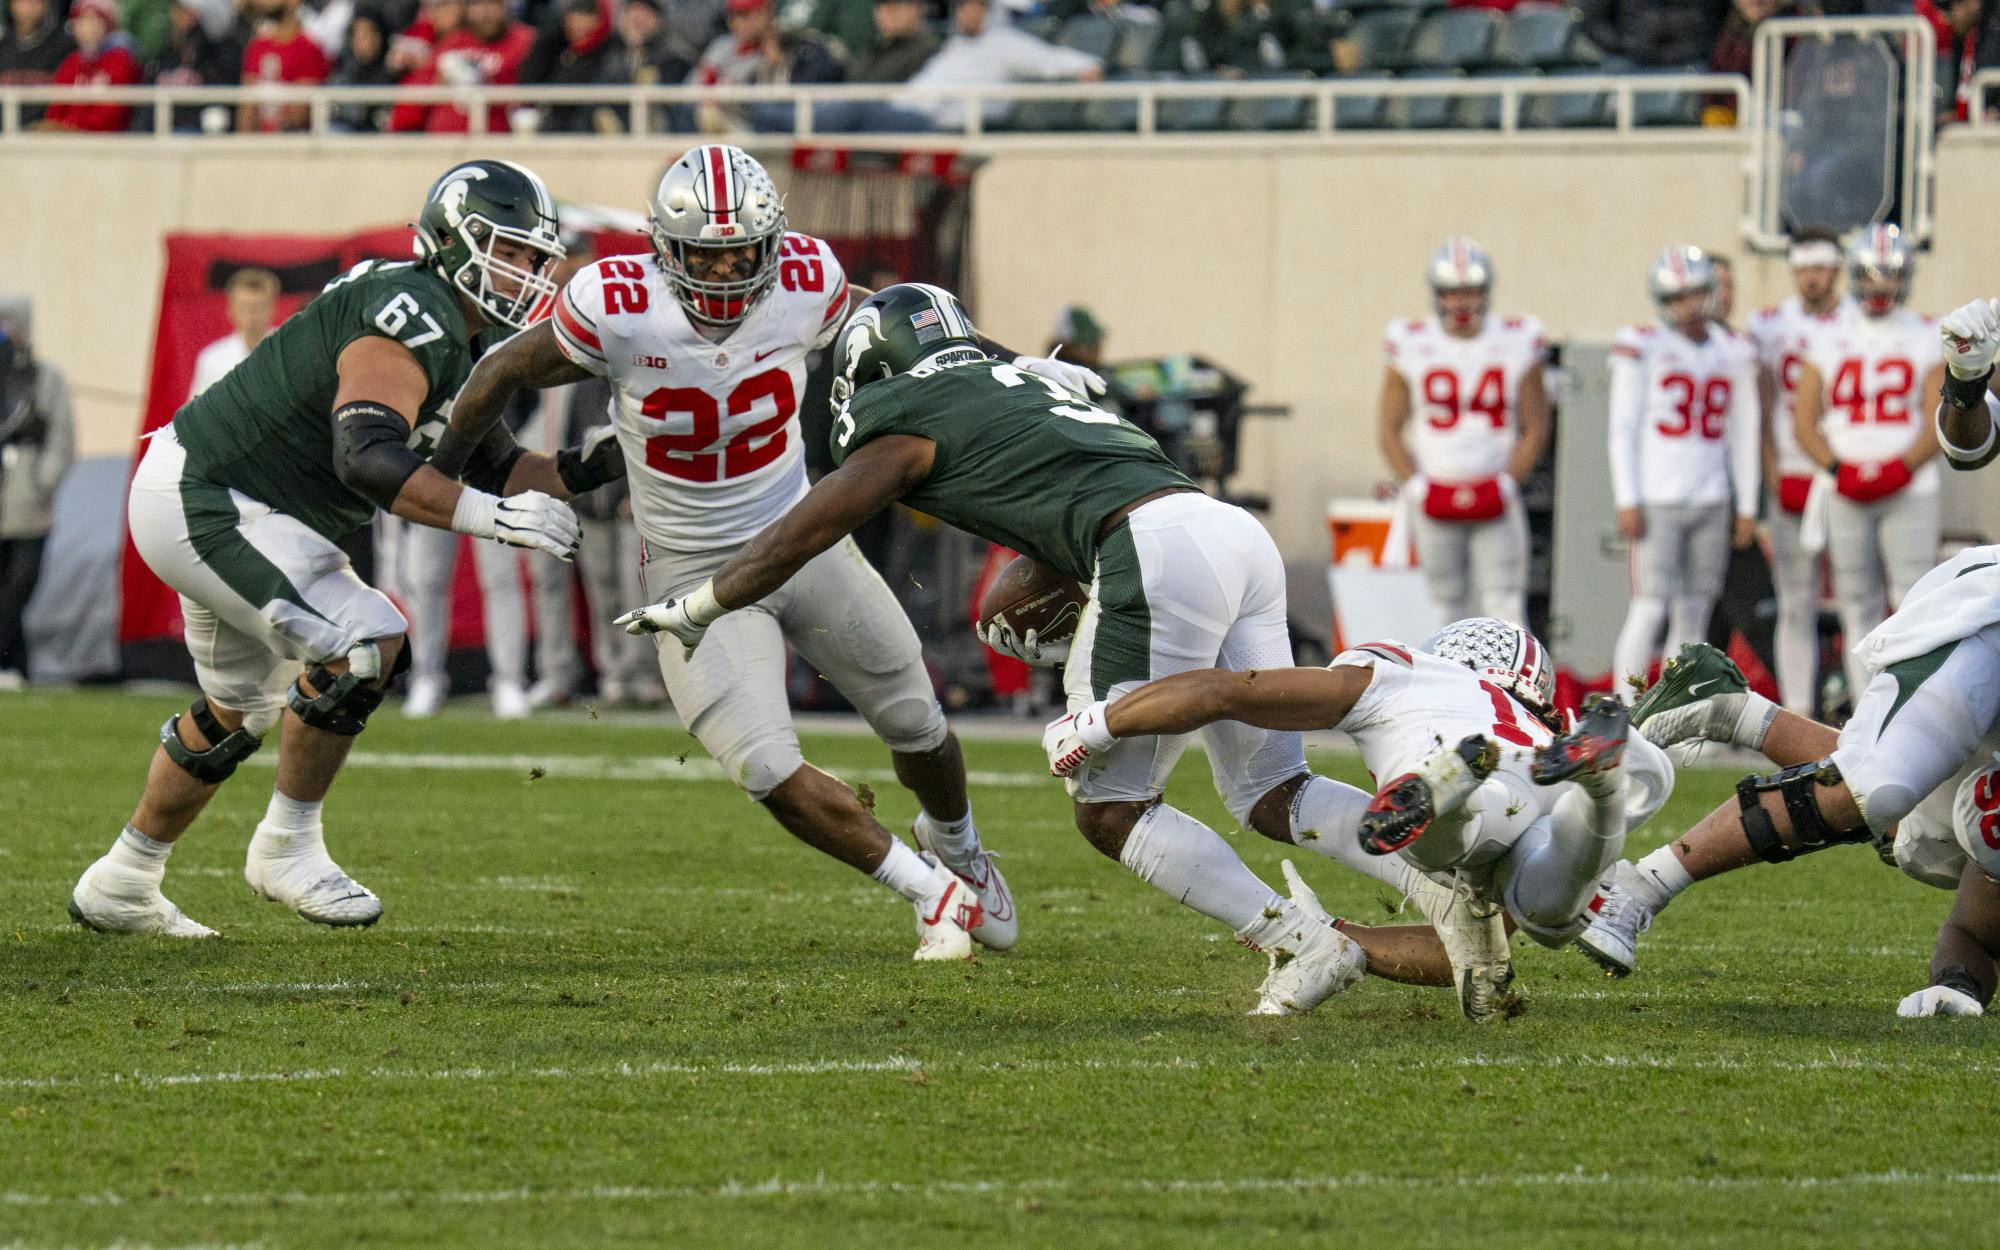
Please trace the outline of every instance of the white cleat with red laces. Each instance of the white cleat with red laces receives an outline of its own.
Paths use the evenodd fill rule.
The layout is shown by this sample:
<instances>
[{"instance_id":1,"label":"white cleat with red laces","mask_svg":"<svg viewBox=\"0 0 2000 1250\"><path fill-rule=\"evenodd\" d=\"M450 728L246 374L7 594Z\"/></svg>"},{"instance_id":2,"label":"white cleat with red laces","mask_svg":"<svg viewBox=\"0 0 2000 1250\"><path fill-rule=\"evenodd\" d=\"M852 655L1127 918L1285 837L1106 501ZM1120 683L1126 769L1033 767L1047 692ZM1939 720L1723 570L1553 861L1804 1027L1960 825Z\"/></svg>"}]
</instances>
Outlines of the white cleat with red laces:
<instances>
[{"instance_id":1,"label":"white cleat with red laces","mask_svg":"<svg viewBox=\"0 0 2000 1250\"><path fill-rule=\"evenodd\" d=\"M915 903L919 945L913 956L916 961L958 961L973 958L973 933L981 922L982 911L978 895L970 884L940 864L932 863L940 888L939 892Z\"/></svg>"},{"instance_id":2,"label":"white cleat with red laces","mask_svg":"<svg viewBox=\"0 0 2000 1250\"><path fill-rule=\"evenodd\" d=\"M913 826L913 836L925 858L943 865L973 889L981 908L981 919L971 931L973 939L989 949L999 951L1011 950L1018 938L1018 918L1011 894L991 852L980 850L964 863L954 863L937 850L929 836L929 821L918 819Z\"/></svg>"}]
</instances>

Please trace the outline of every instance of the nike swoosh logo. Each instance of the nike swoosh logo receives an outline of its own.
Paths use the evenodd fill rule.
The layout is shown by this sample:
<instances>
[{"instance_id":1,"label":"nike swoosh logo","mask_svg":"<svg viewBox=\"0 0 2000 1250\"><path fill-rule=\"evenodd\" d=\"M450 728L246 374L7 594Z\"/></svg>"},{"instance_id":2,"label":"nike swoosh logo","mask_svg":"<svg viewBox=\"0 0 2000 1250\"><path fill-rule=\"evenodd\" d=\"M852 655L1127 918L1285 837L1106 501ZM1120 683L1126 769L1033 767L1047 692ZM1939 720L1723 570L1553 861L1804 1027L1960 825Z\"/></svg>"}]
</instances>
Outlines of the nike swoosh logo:
<instances>
[{"instance_id":1,"label":"nike swoosh logo","mask_svg":"<svg viewBox=\"0 0 2000 1250\"><path fill-rule=\"evenodd\" d=\"M771 349L761 352L754 353L753 358L753 362L759 362L783 349L779 348Z\"/></svg>"},{"instance_id":2,"label":"nike swoosh logo","mask_svg":"<svg viewBox=\"0 0 2000 1250\"><path fill-rule=\"evenodd\" d=\"M1698 697L1704 689L1717 683L1720 679L1710 679L1708 681L1691 685L1689 689L1689 693L1691 697Z\"/></svg>"}]
</instances>

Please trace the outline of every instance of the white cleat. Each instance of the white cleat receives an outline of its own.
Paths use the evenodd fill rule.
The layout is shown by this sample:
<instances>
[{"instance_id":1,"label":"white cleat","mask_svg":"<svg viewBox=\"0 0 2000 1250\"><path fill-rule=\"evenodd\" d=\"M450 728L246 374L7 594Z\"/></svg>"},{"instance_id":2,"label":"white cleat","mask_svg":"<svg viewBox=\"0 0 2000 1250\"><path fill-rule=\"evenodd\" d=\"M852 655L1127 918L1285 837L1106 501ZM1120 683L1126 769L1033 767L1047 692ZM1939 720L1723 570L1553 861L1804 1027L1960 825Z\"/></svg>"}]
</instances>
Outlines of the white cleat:
<instances>
[{"instance_id":1,"label":"white cleat","mask_svg":"<svg viewBox=\"0 0 2000 1250\"><path fill-rule=\"evenodd\" d=\"M944 866L973 889L981 907L981 920L970 930L974 940L994 951L1004 951L1012 948L1018 940L1018 918L1011 894L991 852L981 850L964 867ZM928 823L920 819L914 823L912 832L924 858L934 863L944 864L944 858L934 850L927 835Z\"/></svg>"},{"instance_id":2,"label":"white cleat","mask_svg":"<svg viewBox=\"0 0 2000 1250\"><path fill-rule=\"evenodd\" d=\"M574 698L574 691L570 685L547 678L542 678L529 687L526 692L526 700L530 708L538 710L547 707L567 705Z\"/></svg>"},{"instance_id":3,"label":"white cleat","mask_svg":"<svg viewBox=\"0 0 2000 1250\"><path fill-rule=\"evenodd\" d=\"M1426 876L1418 876L1410 894L1430 922L1449 958L1462 1012L1474 1024L1490 1023L1504 1015L1511 1000L1508 989L1513 979L1503 909L1447 887Z\"/></svg>"},{"instance_id":4,"label":"white cleat","mask_svg":"<svg viewBox=\"0 0 2000 1250\"><path fill-rule=\"evenodd\" d=\"M251 889L263 898L283 904L308 921L333 927L355 927L373 925L384 910L378 897L347 875L319 846L306 853L287 854L278 849L283 841L260 830L252 839L243 874Z\"/></svg>"},{"instance_id":5,"label":"white cleat","mask_svg":"<svg viewBox=\"0 0 2000 1250\"><path fill-rule=\"evenodd\" d=\"M978 895L970 884L940 865L933 864L934 871L943 887L942 892L930 903L919 901L915 905L919 945L912 958L920 962L969 960L974 954L972 932L981 922L981 908Z\"/></svg>"},{"instance_id":6,"label":"white cleat","mask_svg":"<svg viewBox=\"0 0 2000 1250\"><path fill-rule=\"evenodd\" d=\"M1277 937L1260 944L1247 937L1241 938L1247 946L1268 951L1271 967L1259 990L1258 1002L1249 1015L1286 1016L1308 1013L1329 998L1363 979L1368 961L1361 946L1300 905L1292 902L1278 918Z\"/></svg>"},{"instance_id":7,"label":"white cleat","mask_svg":"<svg viewBox=\"0 0 2000 1250\"><path fill-rule=\"evenodd\" d=\"M510 681L496 681L491 685L490 698L495 719L511 721L527 719L533 711L528 694L519 683Z\"/></svg>"},{"instance_id":8,"label":"white cleat","mask_svg":"<svg viewBox=\"0 0 2000 1250\"><path fill-rule=\"evenodd\" d=\"M1574 941L1579 950L1611 976L1620 978L1630 975L1636 968L1636 946L1639 936L1648 930L1656 913L1639 898L1633 887L1638 871L1630 861L1620 861L1614 866L1610 882L1601 886L1586 909L1590 924Z\"/></svg>"},{"instance_id":9,"label":"white cleat","mask_svg":"<svg viewBox=\"0 0 2000 1250\"><path fill-rule=\"evenodd\" d=\"M413 677L410 683L408 694L403 705L402 712L405 717L413 719L428 719L437 716L442 709L448 693L446 685L442 680L426 677Z\"/></svg>"},{"instance_id":10,"label":"white cleat","mask_svg":"<svg viewBox=\"0 0 2000 1250\"><path fill-rule=\"evenodd\" d=\"M93 863L78 880L68 903L68 912L75 922L96 932L150 934L181 938L204 938L218 936L216 931L191 919L160 893L165 868L155 871L122 863L108 855Z\"/></svg>"}]
</instances>

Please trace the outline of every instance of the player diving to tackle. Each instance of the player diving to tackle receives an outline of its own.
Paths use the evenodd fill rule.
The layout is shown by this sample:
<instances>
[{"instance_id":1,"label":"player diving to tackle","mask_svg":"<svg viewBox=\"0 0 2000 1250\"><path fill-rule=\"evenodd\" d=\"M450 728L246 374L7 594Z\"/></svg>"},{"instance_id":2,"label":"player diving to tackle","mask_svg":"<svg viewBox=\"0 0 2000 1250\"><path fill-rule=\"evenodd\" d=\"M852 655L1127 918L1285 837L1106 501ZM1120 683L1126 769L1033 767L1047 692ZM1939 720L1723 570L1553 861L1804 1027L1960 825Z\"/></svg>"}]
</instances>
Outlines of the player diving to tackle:
<instances>
[{"instance_id":1,"label":"player diving to tackle","mask_svg":"<svg viewBox=\"0 0 2000 1250\"><path fill-rule=\"evenodd\" d=\"M933 286L897 285L876 293L857 307L835 347L833 457L839 466L702 583L622 618L634 632L671 632L698 660L738 618L896 499L1018 552L1092 589L1067 658L1065 684L1077 708L1175 672L1219 664L1247 669L1289 663L1282 562L1269 536L1249 513L1204 496L1146 435L1058 383L990 356L958 300ZM1126 742L1069 782L1078 827L1092 845L1187 906L1229 925L1246 944L1273 955L1256 1010L1265 1015L1306 1011L1362 976L1364 952L1314 909L1279 895L1254 876L1217 832L1159 800L1186 739L1171 737ZM1308 773L1299 736L1222 723L1203 731L1218 787L1234 816L1267 835L1341 857L1381 880L1394 875L1350 840L1315 839L1312 830L1358 819L1367 794ZM1023 645L1023 658L1047 663L1050 653Z\"/></svg>"},{"instance_id":2,"label":"player diving to tackle","mask_svg":"<svg viewBox=\"0 0 2000 1250\"><path fill-rule=\"evenodd\" d=\"M84 872L69 900L70 915L93 930L213 936L161 895L168 853L217 791L281 719L284 723L274 795L249 845L244 875L253 890L318 923L339 926L373 924L382 903L329 858L323 840L322 801L390 681L408 665L404 619L390 599L360 581L334 540L369 521L378 507L419 523L568 557L580 531L563 498L611 481L623 467L608 439L553 456L526 454L503 431L481 446L465 487L426 465L426 453L471 365L476 336L522 327L555 290L543 272L562 255L553 201L536 175L506 161L474 160L450 169L428 192L417 226L418 261L358 264L260 343L250 356L154 435L134 476L128 506L130 533L147 566L178 593L201 696L163 726L139 805L111 849Z\"/></svg>"},{"instance_id":3,"label":"player diving to tackle","mask_svg":"<svg viewBox=\"0 0 2000 1250\"><path fill-rule=\"evenodd\" d=\"M798 404L805 391L808 355L830 344L866 291L851 286L829 245L788 229L783 203L763 166L738 148L711 144L688 151L666 171L651 202L651 255L610 257L580 271L561 294L553 317L483 358L456 404L441 464L449 467L492 430L512 395L601 375L614 382L613 423L629 467L634 520L644 540L646 590L662 598L684 596L702 584L756 533L799 501L807 487ZM684 724L744 791L804 843L871 876L915 905L920 960L968 958L974 939L995 950L1013 946L1019 924L1011 895L972 823L961 749L936 698L917 635L894 595L852 542L838 542L757 598L756 610L734 615L690 658L677 646L661 647L659 661L669 694ZM846 784L804 761L786 697L787 642L848 698L891 751L896 775L918 798L917 852L884 829ZM1102 380L1075 365L1004 353L1019 366L1102 391Z\"/></svg>"},{"instance_id":4,"label":"player diving to tackle","mask_svg":"<svg viewBox=\"0 0 2000 1250\"><path fill-rule=\"evenodd\" d=\"M1381 641L1345 651L1326 668L1278 668L1247 672L1210 669L1172 676L1083 709L1052 724L1045 742L1057 775L1085 775L1094 761L1129 739L1184 734L1225 721L1277 731L1340 729L1353 737L1372 776L1392 778L1350 826L1316 830L1323 837L1355 839L1373 856L1398 855L1413 871L1458 890L1468 917L1461 925L1438 925L1467 1017L1485 1019L1510 978L1505 917L1546 947L1564 947L1585 927L1584 911L1605 869L1617 858L1627 832L1651 818L1671 793L1674 772L1664 753L1641 738L1627 738L1625 710L1612 696L1594 697L1576 728L1563 738L1554 733L1552 664L1534 636L1495 618L1456 621L1417 647Z\"/></svg>"}]
</instances>

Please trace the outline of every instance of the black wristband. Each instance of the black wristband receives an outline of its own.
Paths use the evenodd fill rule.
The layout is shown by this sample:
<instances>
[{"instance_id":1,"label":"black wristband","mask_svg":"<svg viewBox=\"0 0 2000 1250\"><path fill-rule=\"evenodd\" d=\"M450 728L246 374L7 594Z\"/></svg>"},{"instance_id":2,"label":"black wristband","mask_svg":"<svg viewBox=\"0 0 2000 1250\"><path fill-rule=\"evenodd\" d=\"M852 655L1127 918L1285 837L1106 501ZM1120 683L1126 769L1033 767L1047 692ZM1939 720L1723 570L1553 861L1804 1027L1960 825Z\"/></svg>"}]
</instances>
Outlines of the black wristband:
<instances>
[{"instance_id":1,"label":"black wristband","mask_svg":"<svg viewBox=\"0 0 2000 1250\"><path fill-rule=\"evenodd\" d=\"M1946 369L1942 393L1944 401L1948 406L1963 410L1972 410L1982 408L1993 371L1990 367L1987 372L1975 379L1962 379Z\"/></svg>"},{"instance_id":2,"label":"black wristband","mask_svg":"<svg viewBox=\"0 0 2000 1250\"><path fill-rule=\"evenodd\" d=\"M440 472L456 480L463 478L465 467L480 444L460 433L455 427L447 425L430 458L430 464Z\"/></svg>"},{"instance_id":3,"label":"black wristband","mask_svg":"<svg viewBox=\"0 0 2000 1250\"><path fill-rule=\"evenodd\" d=\"M1954 965L1943 970L1934 978L1933 985L1954 990L1980 1002L1982 1006L1986 1005L1986 1000L1982 995L1978 984L1971 975L1968 969L1962 965Z\"/></svg>"},{"instance_id":4,"label":"black wristband","mask_svg":"<svg viewBox=\"0 0 2000 1250\"><path fill-rule=\"evenodd\" d=\"M565 488L573 496L586 494L603 486L626 477L627 467L622 449L617 439L605 439L588 458L576 449L563 449L556 453L556 471Z\"/></svg>"},{"instance_id":5,"label":"black wristband","mask_svg":"<svg viewBox=\"0 0 2000 1250\"><path fill-rule=\"evenodd\" d=\"M370 402L354 402L342 406L331 415L335 474L345 486L386 510L392 506L405 482L423 466L423 459L407 445L409 425L394 409Z\"/></svg>"}]
</instances>

